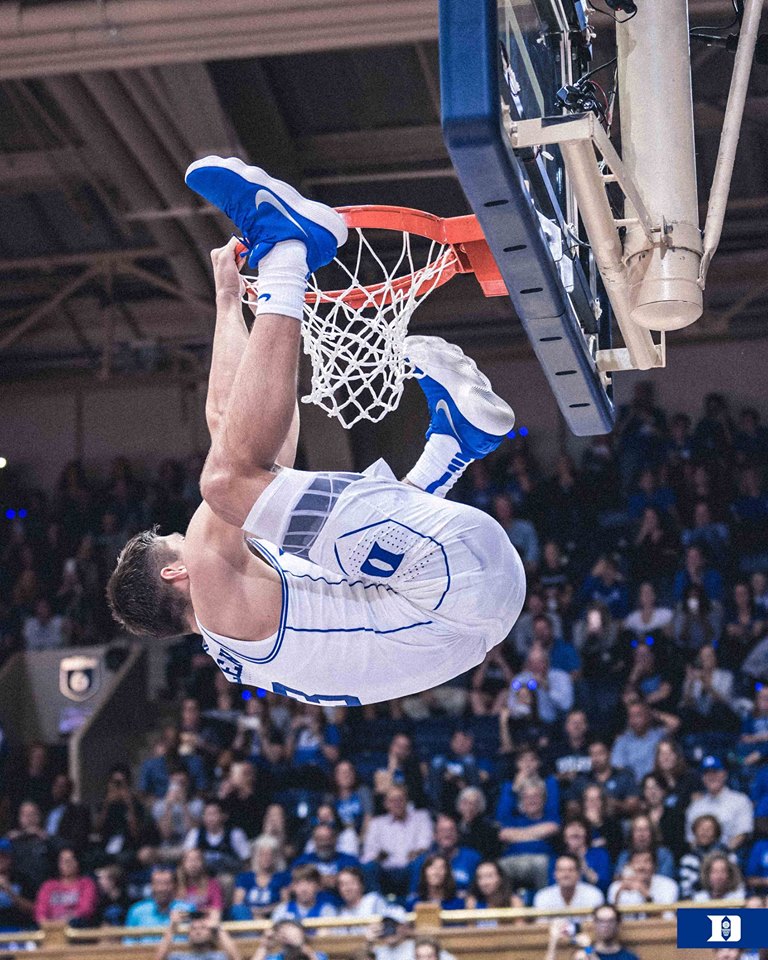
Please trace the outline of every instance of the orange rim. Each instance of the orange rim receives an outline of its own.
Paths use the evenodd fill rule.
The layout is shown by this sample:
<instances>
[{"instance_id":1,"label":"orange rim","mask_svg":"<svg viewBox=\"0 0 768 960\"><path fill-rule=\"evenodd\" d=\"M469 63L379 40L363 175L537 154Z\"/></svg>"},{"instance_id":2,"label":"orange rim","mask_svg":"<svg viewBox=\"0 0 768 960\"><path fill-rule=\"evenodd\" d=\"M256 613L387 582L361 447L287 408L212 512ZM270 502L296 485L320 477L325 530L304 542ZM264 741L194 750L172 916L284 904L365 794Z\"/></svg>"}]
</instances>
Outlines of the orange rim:
<instances>
[{"instance_id":1,"label":"orange rim","mask_svg":"<svg viewBox=\"0 0 768 960\"><path fill-rule=\"evenodd\" d=\"M358 205L336 208L349 228L386 230L420 236L447 247L446 255L450 258L438 276L428 280L430 291L442 286L459 273L475 273L487 296L503 295L506 290L477 218L473 215L444 218L414 208L380 205ZM381 306L390 303L395 296L406 292L419 282L429 264L424 267L390 282L357 286L342 290L325 291L320 295L308 291L305 298L307 303L334 302L341 300L354 309L359 309L367 304ZM240 242L235 249L236 258L248 249Z\"/></svg>"}]
</instances>

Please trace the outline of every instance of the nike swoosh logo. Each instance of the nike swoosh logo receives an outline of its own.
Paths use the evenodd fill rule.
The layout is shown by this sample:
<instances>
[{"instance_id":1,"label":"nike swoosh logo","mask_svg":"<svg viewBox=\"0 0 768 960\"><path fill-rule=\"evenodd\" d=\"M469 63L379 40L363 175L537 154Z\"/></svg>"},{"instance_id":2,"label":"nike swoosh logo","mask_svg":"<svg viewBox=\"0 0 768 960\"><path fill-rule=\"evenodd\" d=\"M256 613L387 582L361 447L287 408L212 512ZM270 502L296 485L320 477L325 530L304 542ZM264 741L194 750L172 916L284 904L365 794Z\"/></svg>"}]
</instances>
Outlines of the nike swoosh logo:
<instances>
[{"instance_id":1,"label":"nike swoosh logo","mask_svg":"<svg viewBox=\"0 0 768 960\"><path fill-rule=\"evenodd\" d=\"M435 406L435 413L442 411L445 415L455 438L459 440L459 435L452 418L450 410L445 400L441 399Z\"/></svg>"},{"instance_id":2,"label":"nike swoosh logo","mask_svg":"<svg viewBox=\"0 0 768 960\"><path fill-rule=\"evenodd\" d=\"M255 196L255 204L257 208L263 203L267 203L274 207L299 229L307 237L307 232L295 218L284 204L273 194L266 190L262 189L257 192Z\"/></svg>"},{"instance_id":3,"label":"nike swoosh logo","mask_svg":"<svg viewBox=\"0 0 768 960\"><path fill-rule=\"evenodd\" d=\"M262 300L262 299L267 301L271 299L271 294L269 293L263 293L263 294L258 295L257 300Z\"/></svg>"}]
</instances>

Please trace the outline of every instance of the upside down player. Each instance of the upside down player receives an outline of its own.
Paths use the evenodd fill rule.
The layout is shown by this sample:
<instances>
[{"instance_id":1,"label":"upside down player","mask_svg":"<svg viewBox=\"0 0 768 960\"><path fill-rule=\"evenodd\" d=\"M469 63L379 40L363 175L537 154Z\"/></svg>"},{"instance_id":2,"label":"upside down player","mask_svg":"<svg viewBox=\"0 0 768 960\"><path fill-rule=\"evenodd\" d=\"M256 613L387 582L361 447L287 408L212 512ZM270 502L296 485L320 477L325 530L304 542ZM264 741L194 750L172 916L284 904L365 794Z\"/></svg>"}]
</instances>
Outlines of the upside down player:
<instances>
[{"instance_id":1,"label":"upside down player","mask_svg":"<svg viewBox=\"0 0 768 960\"><path fill-rule=\"evenodd\" d=\"M366 704L408 695L440 684L473 667L506 636L522 608L526 583L522 563L499 524L477 509L442 499L469 462L494 450L513 426L514 414L460 349L438 338L410 337L405 352L415 367L431 416L425 450L404 481L398 481L382 461L360 474L292 470L298 433L296 395L302 309L307 273L330 261L346 238L346 226L335 211L300 196L294 189L237 160L209 157L192 164L185 177L190 187L226 212L242 232L250 267L258 264L259 292L250 336L242 318L240 278L234 256L235 241L213 252L217 313L206 414L213 442L200 481L203 499L184 536L147 531L134 537L122 551L106 590L115 618L132 632L158 637L192 632L202 634L203 646L229 679L314 703Z\"/></svg>"}]
</instances>

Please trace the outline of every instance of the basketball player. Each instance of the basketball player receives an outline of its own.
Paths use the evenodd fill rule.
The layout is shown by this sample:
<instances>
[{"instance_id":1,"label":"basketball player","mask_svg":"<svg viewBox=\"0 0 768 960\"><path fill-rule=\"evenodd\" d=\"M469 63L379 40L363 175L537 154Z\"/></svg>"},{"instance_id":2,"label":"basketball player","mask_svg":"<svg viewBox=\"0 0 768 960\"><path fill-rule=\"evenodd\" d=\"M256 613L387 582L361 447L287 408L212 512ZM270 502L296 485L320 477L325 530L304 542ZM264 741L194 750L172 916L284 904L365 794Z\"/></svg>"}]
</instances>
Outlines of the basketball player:
<instances>
[{"instance_id":1,"label":"basketball player","mask_svg":"<svg viewBox=\"0 0 768 960\"><path fill-rule=\"evenodd\" d=\"M213 254L217 311L206 413L213 442L200 480L203 499L184 536L147 531L134 537L122 551L106 590L115 618L131 632L158 637L199 632L204 648L231 681L253 685L311 703L360 705L404 696L439 685L479 664L489 649L504 639L520 612L526 588L522 563L499 524L479 510L442 499L469 462L494 450L514 424L514 413L491 389L489 381L459 349L436 337L410 337L405 352L416 368L431 415L426 446L416 465L401 483L382 461L362 473L305 472L293 469L298 430L296 398L301 319L307 274L330 261L346 238L346 226L337 213L234 158L209 157L192 164L185 177L190 187L223 210L242 230L249 266L258 266L258 297L250 336L242 319L241 280L234 257L235 240Z\"/></svg>"}]
</instances>

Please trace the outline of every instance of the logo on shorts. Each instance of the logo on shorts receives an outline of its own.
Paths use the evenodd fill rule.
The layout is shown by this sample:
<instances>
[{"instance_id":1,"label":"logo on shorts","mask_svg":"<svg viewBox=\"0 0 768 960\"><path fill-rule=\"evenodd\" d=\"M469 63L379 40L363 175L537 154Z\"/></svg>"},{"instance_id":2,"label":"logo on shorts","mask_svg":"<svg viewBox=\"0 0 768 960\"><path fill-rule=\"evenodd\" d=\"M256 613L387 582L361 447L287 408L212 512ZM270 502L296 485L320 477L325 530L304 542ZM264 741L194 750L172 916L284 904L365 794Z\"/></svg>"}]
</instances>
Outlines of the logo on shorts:
<instances>
[{"instance_id":1,"label":"logo on shorts","mask_svg":"<svg viewBox=\"0 0 768 960\"><path fill-rule=\"evenodd\" d=\"M397 570L401 564L405 554L388 551L377 542L374 542L367 557L360 567L360 572L369 576L387 578L392 576Z\"/></svg>"},{"instance_id":2,"label":"logo on shorts","mask_svg":"<svg viewBox=\"0 0 768 960\"><path fill-rule=\"evenodd\" d=\"M269 293L261 293L257 298L257 300L263 300L267 301L271 299L271 294Z\"/></svg>"}]
</instances>

